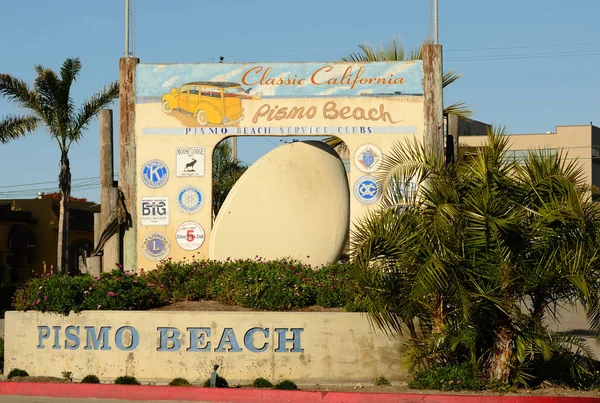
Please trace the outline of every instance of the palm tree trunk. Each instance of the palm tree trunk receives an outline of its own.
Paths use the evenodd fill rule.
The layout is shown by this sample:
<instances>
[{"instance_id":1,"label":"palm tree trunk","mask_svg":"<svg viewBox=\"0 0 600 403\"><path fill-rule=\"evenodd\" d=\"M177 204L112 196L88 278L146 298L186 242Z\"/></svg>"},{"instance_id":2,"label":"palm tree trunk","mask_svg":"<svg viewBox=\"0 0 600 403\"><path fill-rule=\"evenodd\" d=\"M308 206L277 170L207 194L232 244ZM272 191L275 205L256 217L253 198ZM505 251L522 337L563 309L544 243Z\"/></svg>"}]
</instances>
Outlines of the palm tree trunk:
<instances>
[{"instance_id":1,"label":"palm tree trunk","mask_svg":"<svg viewBox=\"0 0 600 403\"><path fill-rule=\"evenodd\" d=\"M505 383L509 381L511 369L511 364L513 360L513 352L514 344L512 331L512 327L507 323L507 324L499 326L495 333L494 341L492 351L488 365L488 379Z\"/></svg>"},{"instance_id":2,"label":"palm tree trunk","mask_svg":"<svg viewBox=\"0 0 600 403\"><path fill-rule=\"evenodd\" d=\"M63 273L68 274L68 248L69 244L68 240L69 226L69 203L71 191L71 178L70 165L67 152L63 151L61 155L61 168L59 176L59 186L61 194L59 217L58 239L57 248L57 269L60 269Z\"/></svg>"},{"instance_id":3,"label":"palm tree trunk","mask_svg":"<svg viewBox=\"0 0 600 403\"><path fill-rule=\"evenodd\" d=\"M432 333L437 334L442 333L444 326L444 313L443 296L436 296L434 299L434 308L432 312Z\"/></svg>"}]
</instances>

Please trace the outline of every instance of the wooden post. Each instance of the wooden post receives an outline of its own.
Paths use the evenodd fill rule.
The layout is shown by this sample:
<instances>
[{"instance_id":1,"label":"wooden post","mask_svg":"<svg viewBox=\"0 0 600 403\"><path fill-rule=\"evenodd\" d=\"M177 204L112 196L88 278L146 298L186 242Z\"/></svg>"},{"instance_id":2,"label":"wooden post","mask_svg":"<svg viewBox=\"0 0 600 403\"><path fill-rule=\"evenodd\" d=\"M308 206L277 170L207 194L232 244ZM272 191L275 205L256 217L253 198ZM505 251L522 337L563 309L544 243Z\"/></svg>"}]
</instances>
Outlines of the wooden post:
<instances>
[{"instance_id":1,"label":"wooden post","mask_svg":"<svg viewBox=\"0 0 600 403\"><path fill-rule=\"evenodd\" d=\"M454 114L448 114L448 121L447 126L448 124L447 134L452 136L452 140L455 159L458 154L459 140L458 142L459 135L459 131L458 127L459 123L459 119L458 115Z\"/></svg>"},{"instance_id":2,"label":"wooden post","mask_svg":"<svg viewBox=\"0 0 600 403\"><path fill-rule=\"evenodd\" d=\"M113 147L113 119L112 110L100 110L99 116L100 128L100 163L101 167L100 171L101 201L101 213L100 232L103 231L110 213L110 199L113 186L114 174Z\"/></svg>"},{"instance_id":3,"label":"wooden post","mask_svg":"<svg viewBox=\"0 0 600 403\"><path fill-rule=\"evenodd\" d=\"M137 231L136 226L137 222L136 177L136 153L134 128L135 112L135 72L136 66L139 62L139 58L129 58L120 58L119 66L120 76L119 107L119 163L118 180L119 188L123 192L125 207L130 216L132 225L125 229L123 240L123 264L126 270L137 271Z\"/></svg>"},{"instance_id":4,"label":"wooden post","mask_svg":"<svg viewBox=\"0 0 600 403\"><path fill-rule=\"evenodd\" d=\"M102 272L109 272L121 266L121 246L120 231L118 231L108 239L104 245L102 259ZM110 190L109 211L116 211L118 203L119 191L117 188L111 188Z\"/></svg>"},{"instance_id":5,"label":"wooden post","mask_svg":"<svg viewBox=\"0 0 600 403\"><path fill-rule=\"evenodd\" d=\"M86 268L86 273L91 275L95 277L99 276L102 270L102 258L99 256L95 256L93 257L87 257L85 262ZM101 235L102 231L101 222L101 213L94 213L94 248L98 245Z\"/></svg>"},{"instance_id":6,"label":"wooden post","mask_svg":"<svg viewBox=\"0 0 600 403\"><path fill-rule=\"evenodd\" d=\"M444 155L443 120L442 67L442 49L441 45L433 44L425 44L423 48L424 88L424 117L425 121L424 134L424 143L427 150L433 154L435 158L443 161Z\"/></svg>"}]
</instances>

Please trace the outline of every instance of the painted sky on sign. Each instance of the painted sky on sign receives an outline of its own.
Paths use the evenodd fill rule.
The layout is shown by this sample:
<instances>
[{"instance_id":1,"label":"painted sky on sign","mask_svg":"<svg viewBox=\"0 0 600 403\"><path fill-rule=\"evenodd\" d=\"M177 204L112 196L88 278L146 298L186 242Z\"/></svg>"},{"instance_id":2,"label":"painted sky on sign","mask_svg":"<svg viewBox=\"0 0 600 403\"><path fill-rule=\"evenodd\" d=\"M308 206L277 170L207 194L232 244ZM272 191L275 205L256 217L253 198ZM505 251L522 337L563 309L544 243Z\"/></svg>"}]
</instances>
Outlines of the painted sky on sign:
<instances>
[{"instance_id":1,"label":"painted sky on sign","mask_svg":"<svg viewBox=\"0 0 600 403\"><path fill-rule=\"evenodd\" d=\"M253 63L249 64L227 63L197 64L139 64L136 73L136 97L157 97L169 92L171 88L177 88L183 84L196 81L227 82L240 83L245 90L251 89L251 93L261 92L264 97L343 97L377 93L422 95L423 91L423 70L421 61L410 62L388 62L359 64L355 63ZM281 79L290 85L269 85L264 81L270 79ZM361 83L361 81L370 78L381 79L378 85L376 81ZM394 84L393 80L402 78L402 84ZM330 65L331 71L324 70L316 71ZM332 79L340 84L327 84ZM311 78L315 74L314 79L319 85L313 84ZM245 81L247 85L243 81L243 75L248 72ZM263 80L263 74L270 70ZM298 86L299 80L303 80Z\"/></svg>"},{"instance_id":2,"label":"painted sky on sign","mask_svg":"<svg viewBox=\"0 0 600 403\"><path fill-rule=\"evenodd\" d=\"M501 1L463 0L441 0L439 4L440 42L443 47L445 71L454 68L462 77L444 90L444 104L464 101L475 112L474 119L506 126L510 133L542 133L555 130L556 125L600 125L600 75L597 68L600 57L600 23L600 0L505 0ZM358 45L363 42L376 46L388 44L391 37L397 36L410 51L428 36L428 1L346 0L261 1L131 0L135 5L135 54L142 63L216 63L222 55L226 63L275 62L334 62L359 51ZM0 73L9 73L32 85L35 75L34 65L39 64L58 70L66 57L80 57L83 67L79 78L72 88L73 99L78 105L111 81L118 79L118 60L124 54L124 0L93 1L85 0L5 0L2 5ZM34 197L37 191L57 191L60 155L58 145L43 129L32 135L0 146L0 199ZM70 152L74 196L99 201L99 127L97 119ZM290 140L267 136L239 139L238 146L241 160L251 164L266 152ZM0 96L0 117L23 112ZM119 125L115 102L114 126Z\"/></svg>"}]
</instances>

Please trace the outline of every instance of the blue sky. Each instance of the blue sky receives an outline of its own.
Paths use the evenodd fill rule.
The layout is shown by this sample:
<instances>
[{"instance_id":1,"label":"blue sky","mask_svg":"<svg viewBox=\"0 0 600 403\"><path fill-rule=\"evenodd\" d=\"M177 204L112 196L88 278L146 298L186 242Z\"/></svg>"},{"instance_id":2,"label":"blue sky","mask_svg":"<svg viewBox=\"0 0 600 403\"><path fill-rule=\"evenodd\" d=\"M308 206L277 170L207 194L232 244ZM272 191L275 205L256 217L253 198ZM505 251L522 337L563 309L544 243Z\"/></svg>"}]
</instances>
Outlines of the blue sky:
<instances>
[{"instance_id":1,"label":"blue sky","mask_svg":"<svg viewBox=\"0 0 600 403\"><path fill-rule=\"evenodd\" d=\"M596 0L513 0L493 1L471 0L440 0L440 41L444 49L444 68L454 67L464 76L444 93L446 104L463 99L476 112L475 118L489 123L504 124L512 134L552 131L557 125L600 124L600 82L597 65L600 60L600 27L597 23L600 2ZM135 4L135 53L142 63L217 62L220 55L228 62L297 62L338 61L341 57L356 51L360 42L379 44L397 35L409 48L418 45L428 35L428 0L374 0L367 2L352 0L257 1L137 0ZM73 99L78 103L118 76L118 61L124 50L124 0L85 1L79 0L21 0L5 2L0 30L0 72L12 74L31 83L34 77L33 65L40 64L58 70L66 57L79 57L83 64L81 76L73 88ZM57 188L59 154L57 146L44 131L0 147L0 198L29 198L40 190L47 192ZM98 125L96 121L80 143L72 148L70 156L75 196L98 201L99 153ZM239 141L240 158L249 164L280 143L279 139L253 138ZM20 112L4 99L0 99L0 116Z\"/></svg>"}]
</instances>

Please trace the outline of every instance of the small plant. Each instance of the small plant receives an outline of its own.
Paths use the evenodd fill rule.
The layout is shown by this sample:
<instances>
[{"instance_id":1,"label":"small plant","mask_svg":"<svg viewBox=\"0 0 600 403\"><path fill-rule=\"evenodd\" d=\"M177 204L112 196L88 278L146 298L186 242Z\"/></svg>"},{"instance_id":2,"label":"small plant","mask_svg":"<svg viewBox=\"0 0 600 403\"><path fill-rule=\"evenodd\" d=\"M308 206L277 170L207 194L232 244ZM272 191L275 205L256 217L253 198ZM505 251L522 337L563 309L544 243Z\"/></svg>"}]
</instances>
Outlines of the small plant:
<instances>
[{"instance_id":1,"label":"small plant","mask_svg":"<svg viewBox=\"0 0 600 403\"><path fill-rule=\"evenodd\" d=\"M259 388L272 388L273 386L273 384L268 380L264 378L260 377L260 378L255 379L251 385L252 387Z\"/></svg>"},{"instance_id":2,"label":"small plant","mask_svg":"<svg viewBox=\"0 0 600 403\"><path fill-rule=\"evenodd\" d=\"M409 382L409 387L415 389L432 389L444 391L475 390L481 390L485 389L487 379L481 377L473 368L469 363L440 366L435 367L425 370L420 371L414 374L414 379Z\"/></svg>"},{"instance_id":3,"label":"small plant","mask_svg":"<svg viewBox=\"0 0 600 403\"><path fill-rule=\"evenodd\" d=\"M15 369L11 370L7 377L7 379L10 379L14 377L27 377L30 375L24 370L19 369L17 368L13 368Z\"/></svg>"},{"instance_id":4,"label":"small plant","mask_svg":"<svg viewBox=\"0 0 600 403\"><path fill-rule=\"evenodd\" d=\"M141 384L135 377L131 376L120 376L115 379L114 384L118 384L135 385L141 385Z\"/></svg>"},{"instance_id":5,"label":"small plant","mask_svg":"<svg viewBox=\"0 0 600 403\"><path fill-rule=\"evenodd\" d=\"M174 378L169 384L169 386L189 386L191 385L186 379L178 377L179 378Z\"/></svg>"},{"instance_id":6,"label":"small plant","mask_svg":"<svg viewBox=\"0 0 600 403\"><path fill-rule=\"evenodd\" d=\"M293 382L289 380L283 380L275 385L272 389L285 390L298 390L298 389L297 385Z\"/></svg>"},{"instance_id":7,"label":"small plant","mask_svg":"<svg viewBox=\"0 0 600 403\"><path fill-rule=\"evenodd\" d=\"M72 382L73 380L72 372L68 371L62 371L61 376L62 374L63 379L64 379L69 382Z\"/></svg>"},{"instance_id":8,"label":"small plant","mask_svg":"<svg viewBox=\"0 0 600 403\"><path fill-rule=\"evenodd\" d=\"M229 387L228 383L225 378L221 377L222 376L217 375L216 382L216 387L219 388L227 388ZM210 378L206 380L203 385L205 387L210 387Z\"/></svg>"},{"instance_id":9,"label":"small plant","mask_svg":"<svg viewBox=\"0 0 600 403\"><path fill-rule=\"evenodd\" d=\"M376 386L391 386L391 384L389 380L382 375L374 379L373 384Z\"/></svg>"},{"instance_id":10,"label":"small plant","mask_svg":"<svg viewBox=\"0 0 600 403\"><path fill-rule=\"evenodd\" d=\"M86 376L82 379L81 383L95 384L99 384L100 382L99 378L95 375L91 374Z\"/></svg>"}]
</instances>

